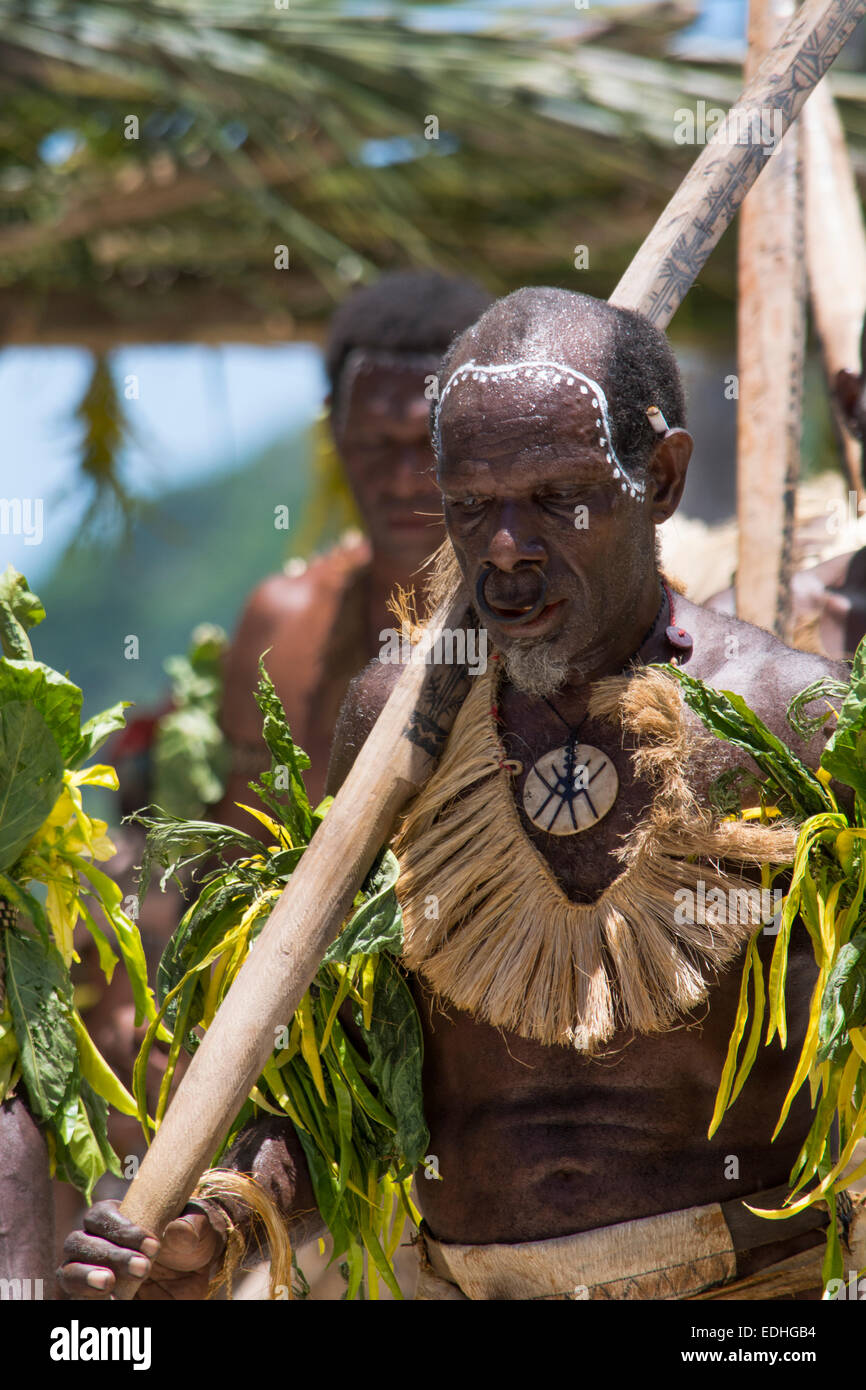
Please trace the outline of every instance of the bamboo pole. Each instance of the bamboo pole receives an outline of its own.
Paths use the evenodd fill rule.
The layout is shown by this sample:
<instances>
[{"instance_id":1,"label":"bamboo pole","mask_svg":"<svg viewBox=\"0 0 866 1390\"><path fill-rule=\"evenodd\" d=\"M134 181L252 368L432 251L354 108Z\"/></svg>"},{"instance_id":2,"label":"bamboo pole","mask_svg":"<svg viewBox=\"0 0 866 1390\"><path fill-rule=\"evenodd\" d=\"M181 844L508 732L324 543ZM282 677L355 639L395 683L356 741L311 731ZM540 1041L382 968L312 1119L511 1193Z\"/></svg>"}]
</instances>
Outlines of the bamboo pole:
<instances>
[{"instance_id":1,"label":"bamboo pole","mask_svg":"<svg viewBox=\"0 0 866 1390\"><path fill-rule=\"evenodd\" d=\"M292 1018L380 845L389 838L398 811L431 773L469 684L464 668L408 664L344 783L195 1054L120 1210L133 1221L158 1235L184 1205L274 1046L274 1027ZM611 301L638 309L666 324L762 167L753 148L714 140L703 152L615 291ZM866 0L807 0L741 100L748 110L775 102L789 123L866 10ZM438 612L427 629L428 642L443 628L460 628L466 600L458 598L447 612ZM115 1297L131 1297L135 1281L119 1280Z\"/></svg>"},{"instance_id":2,"label":"bamboo pole","mask_svg":"<svg viewBox=\"0 0 866 1390\"><path fill-rule=\"evenodd\" d=\"M766 173L749 192L740 211L738 259L738 357L737 474L738 548L735 608L739 616L788 640L790 633L790 593L796 488L799 470L805 335L805 273L803 239L803 209L799 154L801 132L798 123L771 156ZM749 0L747 79L755 72L793 12L793 0Z\"/></svg>"},{"instance_id":3,"label":"bamboo pole","mask_svg":"<svg viewBox=\"0 0 866 1390\"><path fill-rule=\"evenodd\" d=\"M841 368L860 372L860 335L866 303L866 237L862 209L839 115L826 79L820 83L804 107L802 119L806 257L811 305L846 470L852 490L859 495L863 493L860 444L848 430L834 393L835 378Z\"/></svg>"}]
</instances>

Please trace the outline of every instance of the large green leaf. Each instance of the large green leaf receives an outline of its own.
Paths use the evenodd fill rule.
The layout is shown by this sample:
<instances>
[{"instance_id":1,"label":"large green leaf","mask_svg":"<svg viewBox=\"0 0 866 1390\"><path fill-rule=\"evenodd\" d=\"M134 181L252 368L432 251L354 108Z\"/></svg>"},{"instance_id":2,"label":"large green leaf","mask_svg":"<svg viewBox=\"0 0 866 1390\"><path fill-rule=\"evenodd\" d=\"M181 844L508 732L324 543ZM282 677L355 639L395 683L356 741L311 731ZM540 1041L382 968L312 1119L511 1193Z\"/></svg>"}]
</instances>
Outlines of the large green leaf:
<instances>
[{"instance_id":1,"label":"large green leaf","mask_svg":"<svg viewBox=\"0 0 866 1390\"><path fill-rule=\"evenodd\" d=\"M866 1025L866 931L860 931L841 949L824 989L819 1026L819 1060L823 1062L835 1054L840 1043L846 1043L849 1029Z\"/></svg>"},{"instance_id":2,"label":"large green leaf","mask_svg":"<svg viewBox=\"0 0 866 1390\"><path fill-rule=\"evenodd\" d=\"M379 958L376 971L371 1029L364 1029L361 1009L355 1010L355 1021L362 1030L370 1059L370 1070L377 1085L380 1102L391 1112L397 1124L396 1145L411 1171L420 1163L427 1149L429 1137L423 1113L422 1088L423 1039L418 1011L405 979L388 955Z\"/></svg>"},{"instance_id":3,"label":"large green leaf","mask_svg":"<svg viewBox=\"0 0 866 1390\"><path fill-rule=\"evenodd\" d=\"M63 758L55 738L35 704L18 699L0 705L0 873L11 867L52 810L63 785Z\"/></svg>"},{"instance_id":4,"label":"large green leaf","mask_svg":"<svg viewBox=\"0 0 866 1390\"><path fill-rule=\"evenodd\" d=\"M110 736L125 725L124 711L133 702L122 701L88 720L81 728L80 738L77 747L67 760L67 767L78 768L92 757Z\"/></svg>"},{"instance_id":5,"label":"large green leaf","mask_svg":"<svg viewBox=\"0 0 866 1390\"><path fill-rule=\"evenodd\" d=\"M33 704L39 711L52 733L63 756L65 765L78 751L81 741L80 718L82 702L82 691L65 677L51 668L35 661L0 659L0 707L15 700Z\"/></svg>"},{"instance_id":6,"label":"large green leaf","mask_svg":"<svg viewBox=\"0 0 866 1390\"><path fill-rule=\"evenodd\" d=\"M26 631L40 622L45 618L45 609L38 597L31 592L24 576L15 570L10 563L0 577L0 650L5 657L28 660L32 657L32 649Z\"/></svg>"},{"instance_id":7,"label":"large green leaf","mask_svg":"<svg viewBox=\"0 0 866 1390\"><path fill-rule=\"evenodd\" d=\"M71 1093L76 1093L79 1078L77 1041L71 1018L72 1001L68 975L58 951L52 946L46 951L42 944L22 931L9 927L5 933L6 955L6 990L21 1058L22 1076L27 1088L31 1109L38 1119L49 1123L61 1110Z\"/></svg>"},{"instance_id":8,"label":"large green leaf","mask_svg":"<svg viewBox=\"0 0 866 1390\"><path fill-rule=\"evenodd\" d=\"M317 1207L333 1239L335 1256L343 1254L351 1245L353 1233L346 1219L343 1197L331 1168L319 1147L311 1136L297 1126L293 1126L305 1155Z\"/></svg>"},{"instance_id":9,"label":"large green leaf","mask_svg":"<svg viewBox=\"0 0 866 1390\"><path fill-rule=\"evenodd\" d=\"M855 653L848 692L841 708L835 729L822 754L821 765L837 780L853 788L860 798L866 800L866 639L863 639Z\"/></svg>"},{"instance_id":10,"label":"large green leaf","mask_svg":"<svg viewBox=\"0 0 866 1390\"><path fill-rule=\"evenodd\" d=\"M387 950L399 955L403 944L402 914L394 889L399 872L399 864L392 852L386 849L378 858L362 889L365 898L323 958L326 963L334 961L346 964L355 953L374 954Z\"/></svg>"}]
</instances>

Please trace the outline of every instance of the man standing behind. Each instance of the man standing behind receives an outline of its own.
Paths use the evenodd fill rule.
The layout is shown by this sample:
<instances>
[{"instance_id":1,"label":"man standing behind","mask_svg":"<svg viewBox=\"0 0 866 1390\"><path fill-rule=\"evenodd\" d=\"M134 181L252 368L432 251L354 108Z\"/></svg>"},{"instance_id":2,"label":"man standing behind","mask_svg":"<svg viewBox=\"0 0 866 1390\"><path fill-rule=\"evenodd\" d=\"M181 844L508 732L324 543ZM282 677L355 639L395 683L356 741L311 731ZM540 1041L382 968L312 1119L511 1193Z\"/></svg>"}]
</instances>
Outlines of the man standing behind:
<instances>
[{"instance_id":1,"label":"man standing behind","mask_svg":"<svg viewBox=\"0 0 866 1390\"><path fill-rule=\"evenodd\" d=\"M407 587L443 537L440 496L436 485L429 425L430 395L428 387L449 344L489 305L489 296L475 283L430 272L391 273L349 298L334 315L326 347L331 432L368 537L344 542L311 561L299 574L280 573L265 580L251 595L226 661L222 724L232 748L232 766L224 798L213 818L250 830L250 818L234 804L248 799L247 783L268 765L261 737L261 715L253 697L261 654L269 649L266 665L285 708L294 737L312 758L307 780L313 798L322 796L331 737L350 678L377 653L387 618L387 599L397 585Z\"/></svg>"}]
</instances>

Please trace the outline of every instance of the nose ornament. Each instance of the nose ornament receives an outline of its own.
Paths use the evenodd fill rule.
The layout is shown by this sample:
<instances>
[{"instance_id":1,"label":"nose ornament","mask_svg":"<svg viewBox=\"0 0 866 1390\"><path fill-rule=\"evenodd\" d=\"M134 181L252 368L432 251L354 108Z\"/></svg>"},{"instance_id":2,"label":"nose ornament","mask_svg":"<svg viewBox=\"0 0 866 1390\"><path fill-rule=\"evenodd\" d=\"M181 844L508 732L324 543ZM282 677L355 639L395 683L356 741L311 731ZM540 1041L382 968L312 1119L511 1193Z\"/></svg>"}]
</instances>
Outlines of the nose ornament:
<instances>
[{"instance_id":1,"label":"nose ornament","mask_svg":"<svg viewBox=\"0 0 866 1390\"><path fill-rule=\"evenodd\" d=\"M547 603L547 579L542 569L535 565L530 567L538 581L539 591L538 596L531 607L520 612L511 617L507 617L490 606L486 597L486 585L495 567L488 562L484 563L477 579L475 595L476 607L483 618L503 627L525 623L539 616Z\"/></svg>"}]
</instances>

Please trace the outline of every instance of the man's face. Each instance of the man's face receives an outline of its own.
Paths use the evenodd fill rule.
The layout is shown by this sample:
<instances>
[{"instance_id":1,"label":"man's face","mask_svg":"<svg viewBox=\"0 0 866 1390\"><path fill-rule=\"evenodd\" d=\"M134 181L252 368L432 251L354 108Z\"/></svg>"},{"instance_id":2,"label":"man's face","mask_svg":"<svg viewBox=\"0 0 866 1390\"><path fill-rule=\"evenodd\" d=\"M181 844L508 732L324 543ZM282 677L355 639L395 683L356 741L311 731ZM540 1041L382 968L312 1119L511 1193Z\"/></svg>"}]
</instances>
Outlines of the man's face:
<instances>
[{"instance_id":1,"label":"man's face","mask_svg":"<svg viewBox=\"0 0 866 1390\"><path fill-rule=\"evenodd\" d=\"M374 549L401 567L417 568L442 541L441 499L435 481L435 463L429 429L430 402L424 395L426 376L436 371L436 361L432 357L426 367L378 366L372 356L359 366L340 387L340 401L334 421L334 437Z\"/></svg>"},{"instance_id":2,"label":"man's face","mask_svg":"<svg viewBox=\"0 0 866 1390\"><path fill-rule=\"evenodd\" d=\"M539 596L538 569L547 579L546 605L537 617L500 628L490 616L484 619L495 645L505 653L508 670L510 653L542 655L559 680L543 678L535 694L564 683L565 676L580 681L599 669L624 623L633 624L636 596L645 596L647 579L654 571L653 485L644 499L630 497L598 442L597 415L589 396L534 381L459 381L443 403L440 421L441 453L439 480L444 497L446 525L471 595L486 563L493 567L483 591L490 609L509 619Z\"/></svg>"}]
</instances>

